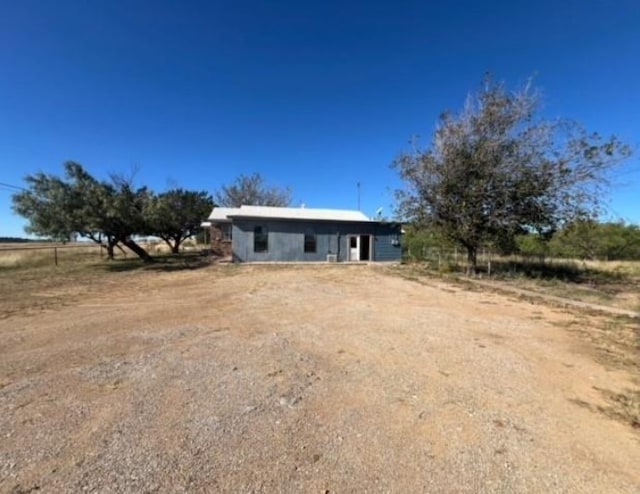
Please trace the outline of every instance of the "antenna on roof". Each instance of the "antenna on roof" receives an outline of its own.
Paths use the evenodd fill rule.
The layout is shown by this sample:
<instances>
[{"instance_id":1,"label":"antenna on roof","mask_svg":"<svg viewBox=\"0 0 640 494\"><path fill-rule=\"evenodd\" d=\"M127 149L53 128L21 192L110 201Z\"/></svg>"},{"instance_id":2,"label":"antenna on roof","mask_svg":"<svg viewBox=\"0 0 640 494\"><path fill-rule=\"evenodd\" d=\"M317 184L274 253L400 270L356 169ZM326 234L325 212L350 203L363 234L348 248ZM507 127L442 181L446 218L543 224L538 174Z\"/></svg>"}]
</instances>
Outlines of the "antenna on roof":
<instances>
[{"instance_id":1,"label":"antenna on roof","mask_svg":"<svg viewBox=\"0 0 640 494\"><path fill-rule=\"evenodd\" d=\"M360 186L361 186L360 182L357 182L357 208L359 212L361 208L360 205Z\"/></svg>"}]
</instances>

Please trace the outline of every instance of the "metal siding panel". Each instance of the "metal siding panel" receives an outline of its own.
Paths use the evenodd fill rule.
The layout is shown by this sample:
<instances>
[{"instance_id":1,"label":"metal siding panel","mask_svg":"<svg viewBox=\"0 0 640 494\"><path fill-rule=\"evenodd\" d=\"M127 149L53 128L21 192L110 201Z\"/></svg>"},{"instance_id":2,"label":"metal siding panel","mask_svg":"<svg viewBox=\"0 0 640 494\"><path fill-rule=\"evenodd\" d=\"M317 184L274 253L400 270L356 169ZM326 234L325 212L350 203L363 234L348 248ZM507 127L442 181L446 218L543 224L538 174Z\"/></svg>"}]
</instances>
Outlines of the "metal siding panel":
<instances>
[{"instance_id":1,"label":"metal siding panel","mask_svg":"<svg viewBox=\"0 0 640 494\"><path fill-rule=\"evenodd\" d=\"M232 242L235 261L245 262L270 261L325 261L329 253L338 255L338 261L347 261L347 235L362 235L366 234L374 236L373 261L393 261L400 260L400 246L392 246L392 237L399 234L400 227L393 228L389 225L370 223L339 223L308 221L289 221L241 219L237 218L233 220L233 231ZM265 226L268 230L269 241L267 253L253 253L253 228L258 225ZM316 253L304 253L304 232L309 228L317 234L317 248Z\"/></svg>"},{"instance_id":2,"label":"metal siding panel","mask_svg":"<svg viewBox=\"0 0 640 494\"><path fill-rule=\"evenodd\" d=\"M232 225L232 246L233 260L235 261L244 262L248 261L247 256L247 243L249 235L244 229L242 225L234 222Z\"/></svg>"},{"instance_id":3,"label":"metal siding panel","mask_svg":"<svg viewBox=\"0 0 640 494\"><path fill-rule=\"evenodd\" d=\"M374 261L401 261L401 247L399 241L397 245L392 244L394 240L400 240L401 228L399 225L384 224L380 224L377 228L375 245L374 248Z\"/></svg>"}]
</instances>

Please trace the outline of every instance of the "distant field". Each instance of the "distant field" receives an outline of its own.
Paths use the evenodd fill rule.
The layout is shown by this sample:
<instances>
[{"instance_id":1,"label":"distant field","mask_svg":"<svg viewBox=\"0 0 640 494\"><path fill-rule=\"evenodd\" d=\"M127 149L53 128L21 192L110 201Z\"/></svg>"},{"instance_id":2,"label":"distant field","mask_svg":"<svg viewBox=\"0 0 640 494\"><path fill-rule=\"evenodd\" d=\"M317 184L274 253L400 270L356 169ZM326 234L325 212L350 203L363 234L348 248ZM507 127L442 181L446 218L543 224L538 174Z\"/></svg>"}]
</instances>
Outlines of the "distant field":
<instances>
[{"instance_id":1,"label":"distant field","mask_svg":"<svg viewBox=\"0 0 640 494\"><path fill-rule=\"evenodd\" d=\"M41 266L56 265L56 259L58 264L83 264L95 262L101 262L106 260L106 250L97 244L89 242L61 243L37 243L0 243L0 269L23 268L31 268ZM165 243L144 243L140 244L151 254L167 254L171 251ZM136 257L134 253L125 248L121 249L115 248L115 259L135 259ZM203 247L189 242L181 246L181 251L188 252L197 250Z\"/></svg>"},{"instance_id":2,"label":"distant field","mask_svg":"<svg viewBox=\"0 0 640 494\"><path fill-rule=\"evenodd\" d=\"M2 243L0 246L0 269L23 268L27 268L52 265L58 264L83 263L94 261L98 261L100 257L105 255L97 244L81 243L70 243L66 244L52 243L38 243L28 244Z\"/></svg>"}]
</instances>

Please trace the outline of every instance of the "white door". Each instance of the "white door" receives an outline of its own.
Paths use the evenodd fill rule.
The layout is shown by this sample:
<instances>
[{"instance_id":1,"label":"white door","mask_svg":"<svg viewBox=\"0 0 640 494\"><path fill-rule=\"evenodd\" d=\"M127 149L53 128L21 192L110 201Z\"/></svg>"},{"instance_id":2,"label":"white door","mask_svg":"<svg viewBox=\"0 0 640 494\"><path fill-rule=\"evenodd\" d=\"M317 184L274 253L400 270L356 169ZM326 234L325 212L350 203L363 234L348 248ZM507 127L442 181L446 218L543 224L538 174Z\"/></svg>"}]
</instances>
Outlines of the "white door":
<instances>
[{"instance_id":1,"label":"white door","mask_svg":"<svg viewBox=\"0 0 640 494\"><path fill-rule=\"evenodd\" d=\"M360 252L359 246L360 236L349 236L349 261L359 261L359 250Z\"/></svg>"}]
</instances>

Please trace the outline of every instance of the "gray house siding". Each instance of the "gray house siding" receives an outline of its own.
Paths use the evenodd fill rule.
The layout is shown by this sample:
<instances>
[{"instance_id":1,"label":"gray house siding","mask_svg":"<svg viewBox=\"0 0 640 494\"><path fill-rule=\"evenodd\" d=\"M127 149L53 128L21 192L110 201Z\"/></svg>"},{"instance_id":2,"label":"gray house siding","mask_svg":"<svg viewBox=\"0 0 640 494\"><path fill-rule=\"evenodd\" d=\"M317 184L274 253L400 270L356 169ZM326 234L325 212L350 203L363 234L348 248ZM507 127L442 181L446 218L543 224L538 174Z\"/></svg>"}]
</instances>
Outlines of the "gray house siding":
<instances>
[{"instance_id":1,"label":"gray house siding","mask_svg":"<svg viewBox=\"0 0 640 494\"><path fill-rule=\"evenodd\" d=\"M374 261L401 261L401 249L400 242L401 228L399 224L377 223L374 230Z\"/></svg>"},{"instance_id":2,"label":"gray house siding","mask_svg":"<svg viewBox=\"0 0 640 494\"><path fill-rule=\"evenodd\" d=\"M235 218L233 222L232 244L234 260L241 262L315 261L325 262L329 254L337 255L338 261L346 261L348 257L348 239L350 235L372 235L373 239L372 261L399 261L401 257L401 249L399 245L400 225L372 222L361 222L298 221L266 219L243 219ZM265 228L268 236L268 247L266 252L254 252L254 227ZM312 253L304 253L304 233L314 233L316 238L316 251Z\"/></svg>"}]
</instances>

